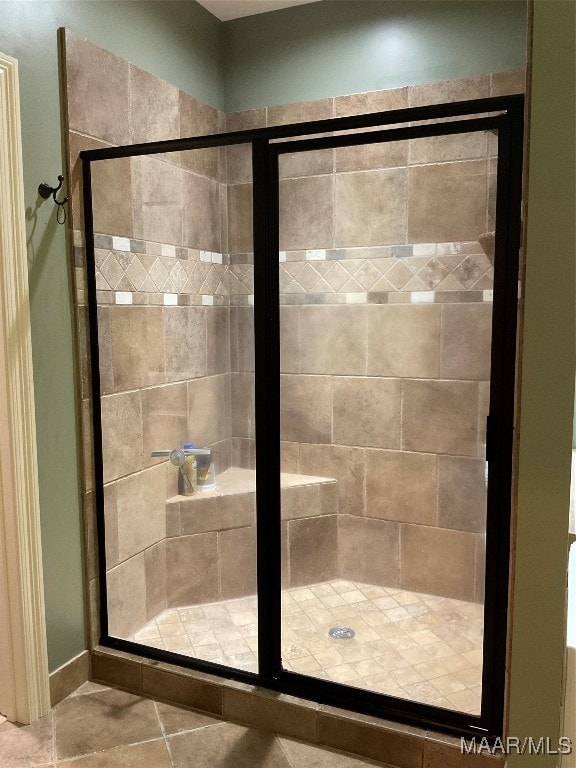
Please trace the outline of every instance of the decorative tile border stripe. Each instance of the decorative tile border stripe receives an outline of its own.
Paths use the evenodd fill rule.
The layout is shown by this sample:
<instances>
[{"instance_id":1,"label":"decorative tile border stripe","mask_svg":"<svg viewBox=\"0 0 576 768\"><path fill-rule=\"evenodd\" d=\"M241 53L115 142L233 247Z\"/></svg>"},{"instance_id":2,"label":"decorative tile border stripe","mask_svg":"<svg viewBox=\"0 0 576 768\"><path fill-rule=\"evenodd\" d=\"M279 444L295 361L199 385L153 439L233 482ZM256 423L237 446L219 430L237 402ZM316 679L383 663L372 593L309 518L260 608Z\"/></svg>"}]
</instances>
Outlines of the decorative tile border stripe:
<instances>
[{"instance_id":1,"label":"decorative tile border stripe","mask_svg":"<svg viewBox=\"0 0 576 768\"><path fill-rule=\"evenodd\" d=\"M314 249L280 252L280 289L283 304L366 303L436 303L480 301L492 301L486 296L493 290L493 267L477 242L451 242L350 248L346 249ZM96 283L99 303L113 304L196 305L248 305L254 290L252 254L231 255L104 235L95 235ZM83 246L75 245L76 289L85 290L84 273L85 255Z\"/></svg>"},{"instance_id":2,"label":"decorative tile border stripe","mask_svg":"<svg viewBox=\"0 0 576 768\"><path fill-rule=\"evenodd\" d=\"M280 294L280 305L303 305L346 304L350 305L383 304L464 303L493 303L493 293L491 289L482 291L411 291L348 293L334 293ZM231 296L230 305L242 305L248 302L233 301ZM245 297L235 297L240 300Z\"/></svg>"},{"instance_id":3,"label":"decorative tile border stripe","mask_svg":"<svg viewBox=\"0 0 576 768\"><path fill-rule=\"evenodd\" d=\"M493 289L493 267L484 253L466 254L460 253L444 255L350 259L339 261L304 261L284 262L280 263L280 287L282 293L354 293L406 291L410 292L487 290Z\"/></svg>"},{"instance_id":4,"label":"decorative tile border stripe","mask_svg":"<svg viewBox=\"0 0 576 768\"><path fill-rule=\"evenodd\" d=\"M478 241L457 241L453 242L423 243L388 245L382 246L312 249L279 251L279 262L306 262L360 260L371 259L402 259L416 257L428 257L454 255L460 254L467 255L483 255L483 251ZM230 254L230 264L253 264L253 253Z\"/></svg>"},{"instance_id":5,"label":"decorative tile border stripe","mask_svg":"<svg viewBox=\"0 0 576 768\"><path fill-rule=\"evenodd\" d=\"M174 306L219 306L228 307L230 303L228 296L218 296L207 294L185 294L118 291L106 290L108 291L97 291L97 304L102 305L135 305L142 306L148 305L169 307ZM78 291L78 304L86 304L85 292Z\"/></svg>"}]
</instances>

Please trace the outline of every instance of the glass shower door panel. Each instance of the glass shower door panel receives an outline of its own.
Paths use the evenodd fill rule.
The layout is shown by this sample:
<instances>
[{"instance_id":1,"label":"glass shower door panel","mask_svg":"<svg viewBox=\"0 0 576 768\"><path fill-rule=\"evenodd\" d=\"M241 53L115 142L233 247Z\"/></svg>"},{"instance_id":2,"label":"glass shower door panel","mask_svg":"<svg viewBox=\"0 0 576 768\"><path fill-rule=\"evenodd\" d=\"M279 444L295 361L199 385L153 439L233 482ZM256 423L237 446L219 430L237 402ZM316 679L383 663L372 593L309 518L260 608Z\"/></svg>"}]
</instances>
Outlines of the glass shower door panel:
<instances>
[{"instance_id":1,"label":"glass shower door panel","mask_svg":"<svg viewBox=\"0 0 576 768\"><path fill-rule=\"evenodd\" d=\"M93 163L97 285L106 537L107 612L110 636L241 669L257 671L255 492L254 448L252 235L251 216L251 155L249 147L219 147ZM113 206L105 200L114 178L121 193Z\"/></svg>"},{"instance_id":2,"label":"glass shower door panel","mask_svg":"<svg viewBox=\"0 0 576 768\"><path fill-rule=\"evenodd\" d=\"M330 681L460 711L479 714L482 665L483 589L486 493L485 428L489 397L496 138L492 134L474 133L280 155L280 264L282 527L283 534L282 655L284 669Z\"/></svg>"}]
</instances>

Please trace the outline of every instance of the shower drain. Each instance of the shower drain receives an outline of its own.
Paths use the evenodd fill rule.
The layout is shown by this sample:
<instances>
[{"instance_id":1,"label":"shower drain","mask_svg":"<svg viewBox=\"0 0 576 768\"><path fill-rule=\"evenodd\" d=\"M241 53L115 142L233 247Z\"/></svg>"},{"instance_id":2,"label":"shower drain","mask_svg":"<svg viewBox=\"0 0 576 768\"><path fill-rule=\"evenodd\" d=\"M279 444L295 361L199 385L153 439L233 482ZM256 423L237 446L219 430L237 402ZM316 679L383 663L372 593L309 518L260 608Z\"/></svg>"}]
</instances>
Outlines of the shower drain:
<instances>
[{"instance_id":1,"label":"shower drain","mask_svg":"<svg viewBox=\"0 0 576 768\"><path fill-rule=\"evenodd\" d=\"M355 632L352 628L346 627L333 627L328 631L329 636L334 639L349 639L355 636Z\"/></svg>"}]
</instances>

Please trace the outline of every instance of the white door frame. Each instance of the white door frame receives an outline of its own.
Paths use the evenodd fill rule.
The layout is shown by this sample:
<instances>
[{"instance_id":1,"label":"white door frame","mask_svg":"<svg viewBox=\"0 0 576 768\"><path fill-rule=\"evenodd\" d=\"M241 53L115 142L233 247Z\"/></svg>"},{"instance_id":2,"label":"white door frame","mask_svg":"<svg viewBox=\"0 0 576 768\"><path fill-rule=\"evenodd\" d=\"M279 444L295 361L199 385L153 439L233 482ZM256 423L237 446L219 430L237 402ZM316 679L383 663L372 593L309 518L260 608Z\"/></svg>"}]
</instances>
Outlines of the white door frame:
<instances>
[{"instance_id":1,"label":"white door frame","mask_svg":"<svg viewBox=\"0 0 576 768\"><path fill-rule=\"evenodd\" d=\"M30 723L49 711L50 705L42 567L30 324L20 122L20 111L17 60L0 53L0 712L13 722Z\"/></svg>"}]
</instances>

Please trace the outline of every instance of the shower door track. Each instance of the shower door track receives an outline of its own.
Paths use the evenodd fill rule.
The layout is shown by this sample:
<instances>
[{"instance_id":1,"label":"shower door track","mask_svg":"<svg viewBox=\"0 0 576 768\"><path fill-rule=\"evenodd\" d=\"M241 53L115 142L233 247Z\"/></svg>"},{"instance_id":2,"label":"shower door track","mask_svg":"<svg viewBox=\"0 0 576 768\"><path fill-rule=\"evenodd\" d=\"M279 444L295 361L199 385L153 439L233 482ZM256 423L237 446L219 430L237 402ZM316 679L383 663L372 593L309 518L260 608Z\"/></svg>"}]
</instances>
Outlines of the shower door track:
<instances>
[{"instance_id":1,"label":"shower door track","mask_svg":"<svg viewBox=\"0 0 576 768\"><path fill-rule=\"evenodd\" d=\"M404 109L229 133L83 151L83 189L92 381L95 489L99 557L101 645L262 686L323 703L462 736L501 737L503 732L505 675L507 641L517 316L523 133L523 96L519 95ZM490 130L498 133L498 159L490 393L490 406L486 442L488 481L482 689L481 715L477 716L323 680L282 669L281 652L280 351L279 296L279 158L281 154ZM104 496L100 386L91 171L91 164L102 160L248 143L252 147L253 181L255 400L258 636L258 674L109 636L108 630L104 525ZM360 128L376 129L362 133L299 138Z\"/></svg>"}]
</instances>

